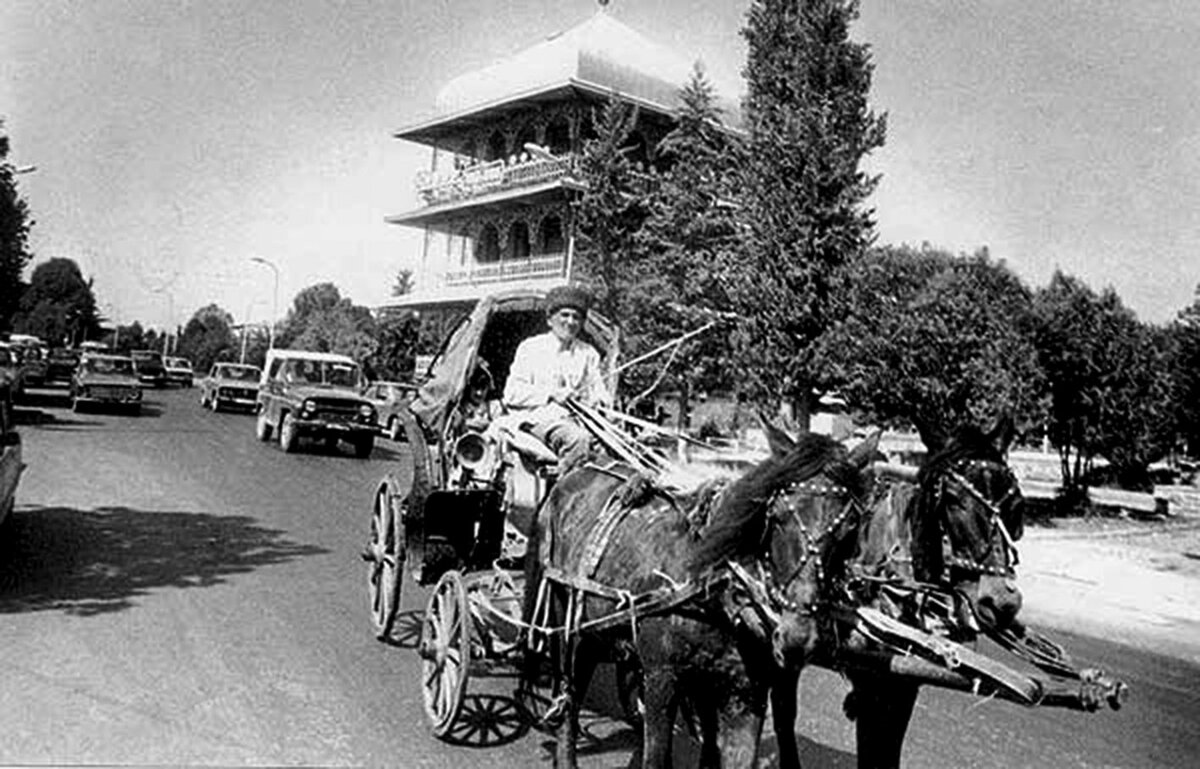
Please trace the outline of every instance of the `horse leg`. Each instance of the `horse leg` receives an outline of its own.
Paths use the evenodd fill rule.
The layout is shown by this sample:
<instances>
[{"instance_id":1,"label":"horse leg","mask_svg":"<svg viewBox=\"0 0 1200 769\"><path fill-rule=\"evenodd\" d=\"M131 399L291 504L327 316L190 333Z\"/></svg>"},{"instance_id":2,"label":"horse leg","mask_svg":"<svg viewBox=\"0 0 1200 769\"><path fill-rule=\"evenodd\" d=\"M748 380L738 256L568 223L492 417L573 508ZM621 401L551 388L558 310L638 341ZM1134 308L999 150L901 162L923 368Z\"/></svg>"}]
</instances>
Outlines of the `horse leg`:
<instances>
[{"instance_id":1,"label":"horse leg","mask_svg":"<svg viewBox=\"0 0 1200 769\"><path fill-rule=\"evenodd\" d=\"M573 642L568 642L563 659L561 696L565 697L564 706L564 718L555 730L556 743L555 766L559 769L577 769L577 745L580 733L579 718L581 703L598 663L598 658L588 639L577 639Z\"/></svg>"},{"instance_id":2,"label":"horse leg","mask_svg":"<svg viewBox=\"0 0 1200 769\"><path fill-rule=\"evenodd\" d=\"M678 705L677 688L678 684L677 673L671 666L646 667L643 672L643 699L644 705L643 724L642 769L668 769L671 765L673 730Z\"/></svg>"},{"instance_id":3,"label":"horse leg","mask_svg":"<svg viewBox=\"0 0 1200 769\"><path fill-rule=\"evenodd\" d=\"M797 711L798 684L801 670L798 666L778 669L771 686L771 698L772 718L778 746L778 764L781 769L800 769L800 762L798 748L795 732L795 723Z\"/></svg>"},{"instance_id":4,"label":"horse leg","mask_svg":"<svg viewBox=\"0 0 1200 769\"><path fill-rule=\"evenodd\" d=\"M853 688L846 705L847 715L856 720L856 740L859 769L898 769L905 736L919 690L918 685L905 682L895 677L871 677L851 676Z\"/></svg>"},{"instance_id":5,"label":"horse leg","mask_svg":"<svg viewBox=\"0 0 1200 769\"><path fill-rule=\"evenodd\" d=\"M735 767L745 767L752 769L756 764L763 723L766 700L766 693L764 692L757 703L740 702L732 696L719 713L719 724L718 743L720 747L720 767L727 769Z\"/></svg>"}]
</instances>

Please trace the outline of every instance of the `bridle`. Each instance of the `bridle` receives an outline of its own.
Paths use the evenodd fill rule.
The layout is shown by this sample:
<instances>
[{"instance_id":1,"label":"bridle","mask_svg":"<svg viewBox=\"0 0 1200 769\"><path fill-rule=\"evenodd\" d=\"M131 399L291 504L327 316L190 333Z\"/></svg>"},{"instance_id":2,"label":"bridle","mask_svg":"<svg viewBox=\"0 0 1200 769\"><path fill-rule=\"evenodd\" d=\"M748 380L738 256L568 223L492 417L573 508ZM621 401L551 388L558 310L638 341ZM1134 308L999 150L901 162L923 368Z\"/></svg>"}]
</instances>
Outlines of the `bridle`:
<instances>
[{"instance_id":1,"label":"bridle","mask_svg":"<svg viewBox=\"0 0 1200 769\"><path fill-rule=\"evenodd\" d=\"M933 496L933 506L941 511L943 580L947 584L951 584L951 568L979 575L988 575L1015 578L1015 567L1019 561L1018 551L1004 521L1004 510L1011 498L1020 496L1019 484L1011 470L1003 462L981 459L963 459L954 463L938 477ZM961 490L983 511L988 547L980 560L970 551L964 556L952 538L948 509L942 510L948 492L955 489ZM966 475L969 471L990 470L999 474L1008 481L1006 492L997 499L989 499ZM1000 564L992 557L998 542L1000 550Z\"/></svg>"},{"instance_id":2,"label":"bridle","mask_svg":"<svg viewBox=\"0 0 1200 769\"><path fill-rule=\"evenodd\" d=\"M788 485L777 491L768 501L768 525L763 537L763 546L759 553L766 552L773 530L780 529L790 522L795 524L802 542L802 556L783 580L771 576L774 570L761 554L758 561L758 570L773 609L777 611L785 610L809 616L816 615L824 601L820 599L801 605L787 597L788 591L801 576L810 562L815 562L815 595L825 595L826 581L825 567L821 556L828 545L827 541L840 539L843 524L852 519L857 522L865 512L858 496L845 486L834 482L810 479ZM840 498L846 500L840 512L823 527L814 530L802 519L800 506L794 501L785 507L779 503L785 498L802 496L808 498Z\"/></svg>"}]
</instances>

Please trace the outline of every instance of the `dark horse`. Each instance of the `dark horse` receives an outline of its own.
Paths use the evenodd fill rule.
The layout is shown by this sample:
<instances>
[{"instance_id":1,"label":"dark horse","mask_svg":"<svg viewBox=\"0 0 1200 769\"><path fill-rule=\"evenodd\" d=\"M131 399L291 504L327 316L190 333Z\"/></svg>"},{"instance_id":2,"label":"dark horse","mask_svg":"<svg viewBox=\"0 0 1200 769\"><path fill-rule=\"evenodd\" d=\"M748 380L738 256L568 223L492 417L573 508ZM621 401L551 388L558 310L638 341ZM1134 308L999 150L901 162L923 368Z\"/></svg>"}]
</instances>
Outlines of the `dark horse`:
<instances>
[{"instance_id":1,"label":"dark horse","mask_svg":"<svg viewBox=\"0 0 1200 769\"><path fill-rule=\"evenodd\" d=\"M928 613L879 587L886 582L912 585L914 580L953 598L942 613L951 635L968 640L981 628L1002 629L1013 624L1021 606L1021 596L1014 583L1016 556L1014 543L1023 532L1022 501L1017 481L1004 459L1014 434L1011 422L1003 417L987 434L975 427L962 427L951 439L929 429L920 430L929 453L912 484L903 480L885 481L869 518L860 529L857 551L850 568L868 588L858 598L909 624L928 623ZM855 719L859 767L897 767L919 687L912 679L850 671L847 675L853 687L844 707L848 716ZM853 634L842 634L849 645L870 646Z\"/></svg>"},{"instance_id":2,"label":"dark horse","mask_svg":"<svg viewBox=\"0 0 1200 769\"><path fill-rule=\"evenodd\" d=\"M772 445L773 455L727 485L706 484L691 499L676 498L641 482L628 467L581 467L560 479L540 509L527 560L525 618L538 625L579 629L559 635L556 672L565 717L556 729L556 764L561 767L575 767L579 701L598 661L631 654L643 673L643 767L668 767L676 712L682 702L690 706L701 738L701 761L707 766L753 766L768 698L781 666L793 667L816 647L823 571L835 560L834 546L850 539L863 508L877 436L848 453L842 445L821 435L807 435L785 446ZM660 596L664 599L642 614L622 611L642 596ZM786 698L772 699L773 708L790 710L794 722L795 686ZM586 625L616 615L623 619L602 629L588 630ZM797 763L794 736L780 750L792 752L782 760Z\"/></svg>"}]
</instances>

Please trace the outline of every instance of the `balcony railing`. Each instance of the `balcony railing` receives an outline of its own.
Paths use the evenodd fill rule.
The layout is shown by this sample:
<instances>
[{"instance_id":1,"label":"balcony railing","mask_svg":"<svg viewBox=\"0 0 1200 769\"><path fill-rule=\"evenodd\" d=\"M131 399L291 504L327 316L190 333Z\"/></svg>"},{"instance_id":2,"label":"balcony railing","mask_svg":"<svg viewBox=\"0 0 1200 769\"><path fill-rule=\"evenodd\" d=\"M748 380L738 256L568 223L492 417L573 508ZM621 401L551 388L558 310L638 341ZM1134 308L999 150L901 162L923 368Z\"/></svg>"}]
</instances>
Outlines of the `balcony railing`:
<instances>
[{"instance_id":1,"label":"balcony railing","mask_svg":"<svg viewBox=\"0 0 1200 769\"><path fill-rule=\"evenodd\" d=\"M473 266L464 270L445 272L445 282L447 286L456 286L499 283L536 278L550 278L562 275L565 267L565 254L559 253Z\"/></svg>"},{"instance_id":2,"label":"balcony railing","mask_svg":"<svg viewBox=\"0 0 1200 769\"><path fill-rule=\"evenodd\" d=\"M416 178L416 189L427 205L466 199L489 193L539 184L575 175L576 159L572 154L559 157L544 159L534 159L508 164L502 160L472 166L457 172L448 174L437 174L430 172L420 172Z\"/></svg>"}]
</instances>

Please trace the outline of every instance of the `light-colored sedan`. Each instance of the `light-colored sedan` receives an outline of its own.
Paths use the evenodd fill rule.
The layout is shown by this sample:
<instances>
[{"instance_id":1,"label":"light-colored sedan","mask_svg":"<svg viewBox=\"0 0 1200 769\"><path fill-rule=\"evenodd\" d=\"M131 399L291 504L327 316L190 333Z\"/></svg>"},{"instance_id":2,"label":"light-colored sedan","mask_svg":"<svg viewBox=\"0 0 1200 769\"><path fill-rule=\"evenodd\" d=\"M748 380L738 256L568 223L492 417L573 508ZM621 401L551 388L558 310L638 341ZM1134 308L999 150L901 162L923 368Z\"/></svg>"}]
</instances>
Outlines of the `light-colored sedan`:
<instances>
[{"instance_id":1,"label":"light-colored sedan","mask_svg":"<svg viewBox=\"0 0 1200 769\"><path fill-rule=\"evenodd\" d=\"M385 381L377 381L368 386L363 394L376 408L378 425L384 435L394 441L407 441L402 413L407 411L408 405L418 390L417 386L408 382Z\"/></svg>"},{"instance_id":2,"label":"light-colored sedan","mask_svg":"<svg viewBox=\"0 0 1200 769\"><path fill-rule=\"evenodd\" d=\"M213 364L209 374L200 382L200 405L211 409L215 412L224 407L254 411L257 407L258 386L261 373L259 367L243 364L218 362Z\"/></svg>"},{"instance_id":3,"label":"light-colored sedan","mask_svg":"<svg viewBox=\"0 0 1200 769\"><path fill-rule=\"evenodd\" d=\"M191 362L185 358L177 357L164 357L164 364L165 374L167 383L189 388L193 387L194 374Z\"/></svg>"},{"instance_id":4,"label":"light-colored sedan","mask_svg":"<svg viewBox=\"0 0 1200 769\"><path fill-rule=\"evenodd\" d=\"M77 412L85 405L92 404L126 408L135 414L140 414L142 405L142 389L135 371L134 360L125 356L89 354L83 357L73 377L70 392L73 410Z\"/></svg>"}]
</instances>

